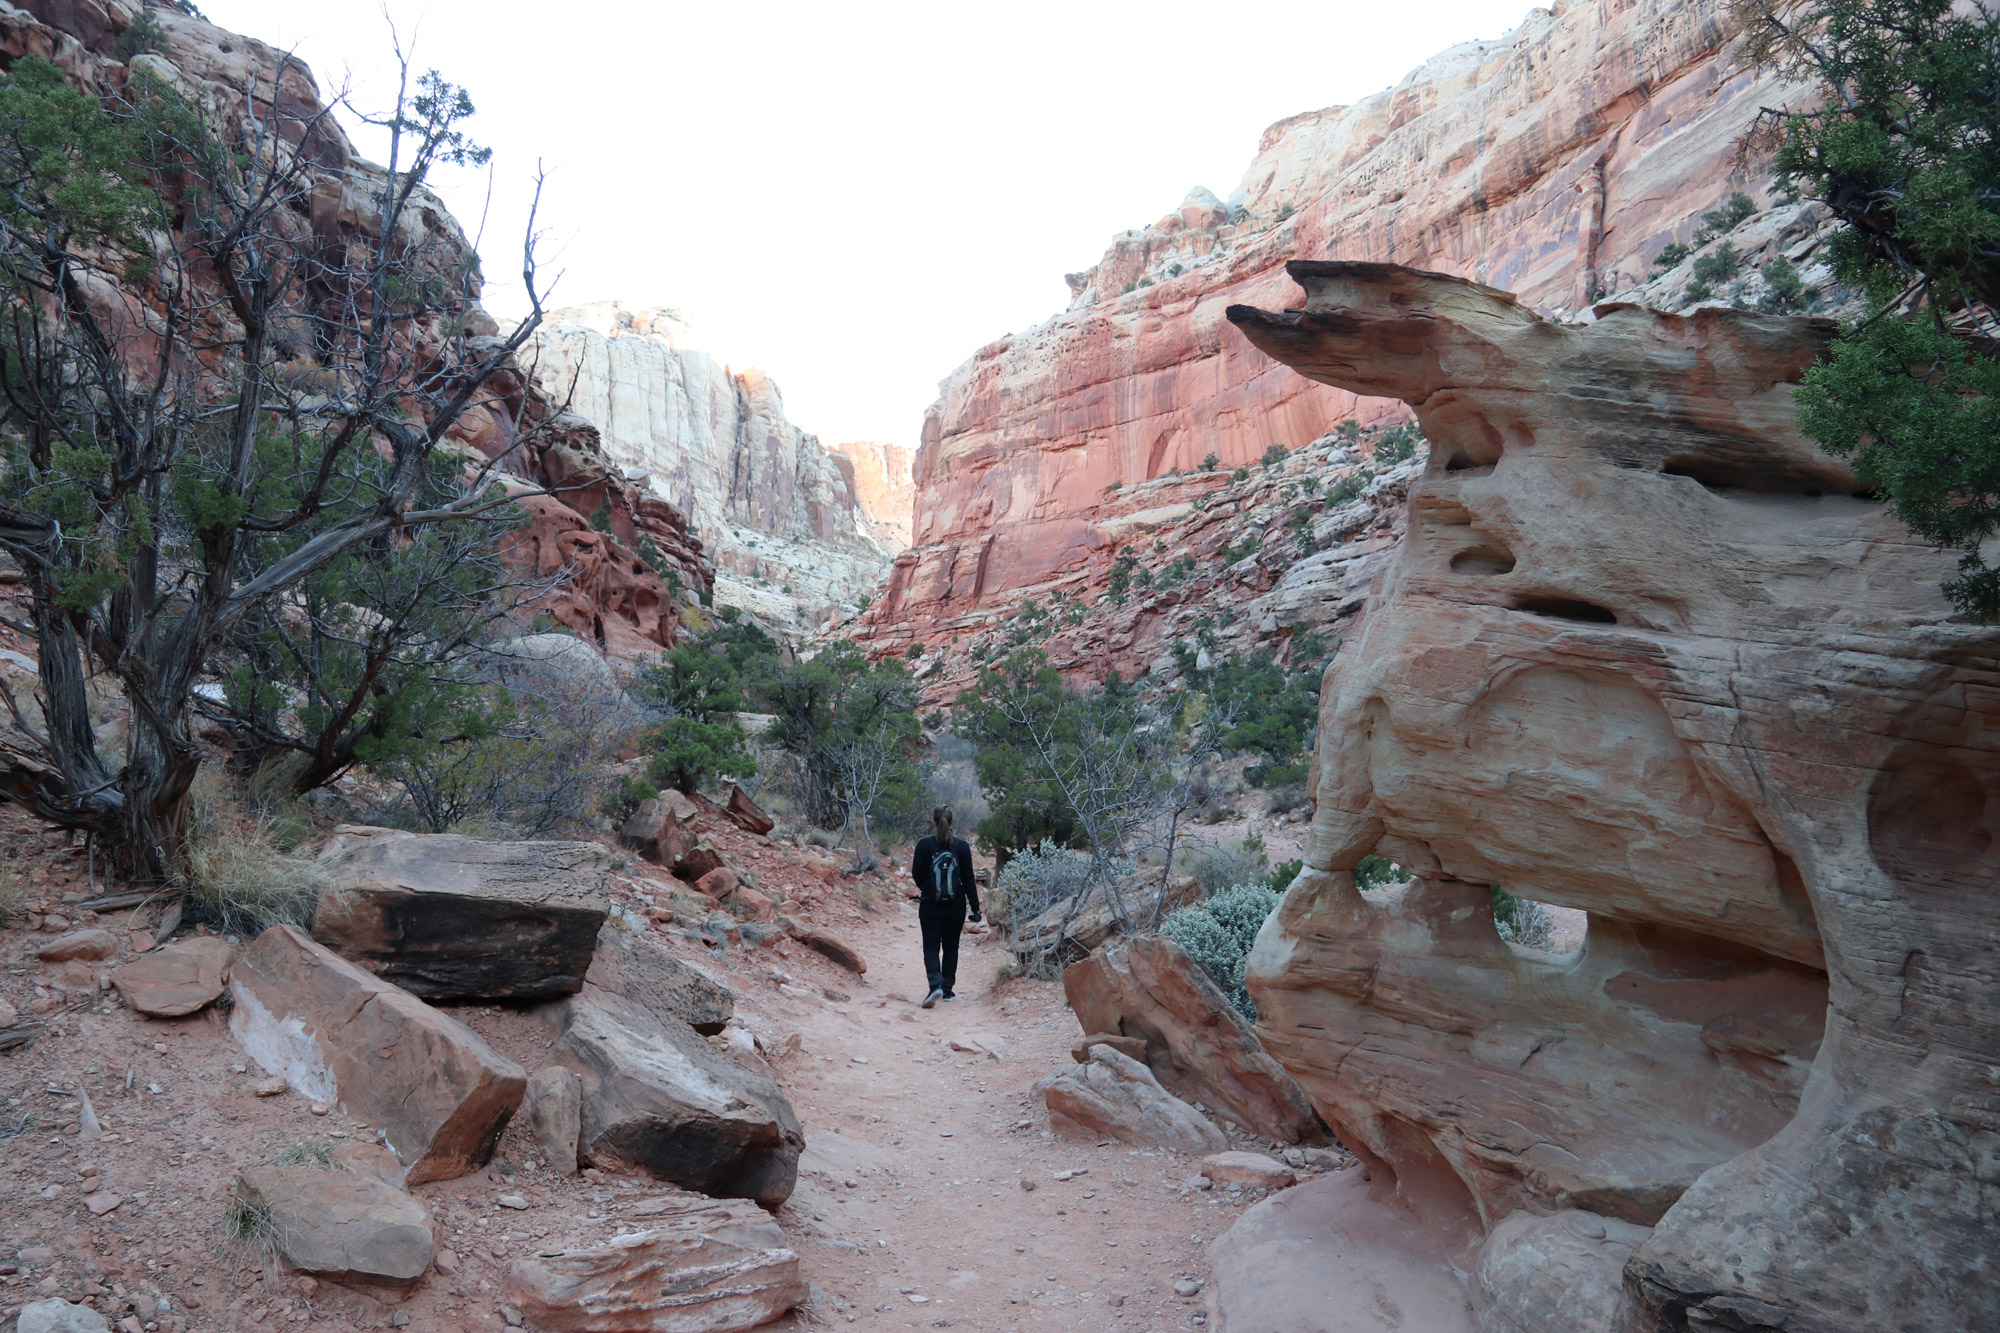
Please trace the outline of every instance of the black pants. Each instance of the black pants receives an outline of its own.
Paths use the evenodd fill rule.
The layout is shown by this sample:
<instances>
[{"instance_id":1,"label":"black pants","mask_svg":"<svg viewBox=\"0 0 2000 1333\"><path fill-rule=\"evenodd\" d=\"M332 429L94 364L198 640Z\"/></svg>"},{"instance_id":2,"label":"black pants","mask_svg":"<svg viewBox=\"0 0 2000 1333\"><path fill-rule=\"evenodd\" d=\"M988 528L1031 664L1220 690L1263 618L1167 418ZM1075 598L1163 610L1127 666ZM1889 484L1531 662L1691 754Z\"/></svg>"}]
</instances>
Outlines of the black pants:
<instances>
[{"instance_id":1,"label":"black pants","mask_svg":"<svg viewBox=\"0 0 2000 1333\"><path fill-rule=\"evenodd\" d=\"M967 901L962 896L943 902L926 898L919 902L919 916L925 965L930 989L954 993L961 932L967 915Z\"/></svg>"}]
</instances>

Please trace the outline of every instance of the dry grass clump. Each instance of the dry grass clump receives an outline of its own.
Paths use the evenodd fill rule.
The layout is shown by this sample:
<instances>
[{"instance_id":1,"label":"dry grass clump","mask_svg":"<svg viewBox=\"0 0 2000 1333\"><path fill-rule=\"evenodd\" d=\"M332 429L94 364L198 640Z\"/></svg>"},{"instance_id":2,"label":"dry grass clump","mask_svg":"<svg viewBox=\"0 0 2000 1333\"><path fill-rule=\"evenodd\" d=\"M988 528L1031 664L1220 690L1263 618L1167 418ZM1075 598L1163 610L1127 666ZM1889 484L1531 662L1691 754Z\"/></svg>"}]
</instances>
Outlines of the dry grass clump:
<instances>
[{"instance_id":1,"label":"dry grass clump","mask_svg":"<svg viewBox=\"0 0 2000 1333\"><path fill-rule=\"evenodd\" d=\"M27 887L13 867L7 864L0 864L0 922L24 910L28 900Z\"/></svg>"},{"instance_id":2,"label":"dry grass clump","mask_svg":"<svg viewBox=\"0 0 2000 1333\"><path fill-rule=\"evenodd\" d=\"M335 1163L332 1145L322 1142L294 1141L274 1156L272 1164L283 1167L311 1166L323 1169L331 1169Z\"/></svg>"},{"instance_id":3,"label":"dry grass clump","mask_svg":"<svg viewBox=\"0 0 2000 1333\"><path fill-rule=\"evenodd\" d=\"M312 858L288 851L295 831L268 817L247 816L219 783L198 782L194 795L187 860L179 881L191 915L226 932L248 937L276 924L308 925L320 894L329 882L328 868Z\"/></svg>"}]
</instances>

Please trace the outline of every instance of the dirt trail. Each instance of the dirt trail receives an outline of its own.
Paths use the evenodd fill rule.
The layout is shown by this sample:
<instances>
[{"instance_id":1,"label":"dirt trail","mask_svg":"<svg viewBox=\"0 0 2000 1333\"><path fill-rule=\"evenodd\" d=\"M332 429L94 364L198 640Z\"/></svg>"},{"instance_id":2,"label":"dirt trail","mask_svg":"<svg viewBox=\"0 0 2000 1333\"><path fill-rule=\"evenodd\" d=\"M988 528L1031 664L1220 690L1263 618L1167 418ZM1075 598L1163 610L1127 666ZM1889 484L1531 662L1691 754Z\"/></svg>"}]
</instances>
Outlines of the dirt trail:
<instances>
[{"instance_id":1,"label":"dirt trail","mask_svg":"<svg viewBox=\"0 0 2000 1333\"><path fill-rule=\"evenodd\" d=\"M899 901L849 930L870 962L868 985L853 988L851 1001L817 1005L781 995L775 1004L748 987L741 1008L756 1029L797 1030L804 1047L780 1067L780 1080L806 1122L808 1149L798 1191L781 1215L818 1287L832 1300L832 1320L872 1328L1161 1330L1198 1324L1204 1300L1173 1290L1181 1279L1207 1282L1206 1243L1248 1206L1249 1197L1184 1188L1195 1163L1172 1152L1055 1140L1043 1104L1028 1091L1035 1081L1068 1065L1077 1027L1057 984L1024 980L990 984L1004 953L983 936L967 935L959 972L959 998L925 1012L917 1004L925 989L914 908ZM972 1047L997 1037L997 1056L950 1049L954 1037ZM1056 1174L1081 1168L1088 1173L1059 1181Z\"/></svg>"},{"instance_id":2,"label":"dirt trail","mask_svg":"<svg viewBox=\"0 0 2000 1333\"><path fill-rule=\"evenodd\" d=\"M1174 1288L1208 1279L1207 1243L1254 1201L1251 1195L1185 1188L1196 1164L1170 1152L1055 1140L1033 1082L1068 1066L1076 1025L1055 982L991 980L1005 955L983 935L967 934L957 1000L926 1011L915 908L892 892L864 911L851 884L795 849L746 843L741 856L862 953L870 970L860 979L792 939L709 948L671 928L653 938L726 981L808 1131L798 1190L778 1215L814 1286L817 1303L772 1327L1124 1330L1152 1333L1200 1325L1206 1292ZM47 933L0 929L0 999L51 1030L0 1060L0 1328L25 1301L56 1295L134 1317L143 1333L262 1333L286 1323L355 1331L400 1327L411 1333L505 1333L507 1265L536 1250L594 1244L643 1225L660 1183L590 1171L565 1179L547 1172L525 1116L516 1116L486 1171L413 1189L435 1216L440 1250L435 1272L408 1295L346 1287L280 1271L253 1247L225 1238L223 1220L237 1171L298 1145L374 1136L337 1109L320 1115L299 1095L256 1096L259 1079L214 1008L184 1020L143 1020L102 990L106 965L37 965L31 949ZM466 1003L448 1010L529 1070L547 1062L551 1031L531 1012ZM85 876L70 848L0 819L39 896L81 897ZM106 1133L94 1143L78 1135L79 1090L87 1090ZM649 884L630 878L614 891L621 903L637 903ZM97 922L123 937L123 913Z\"/></svg>"}]
</instances>

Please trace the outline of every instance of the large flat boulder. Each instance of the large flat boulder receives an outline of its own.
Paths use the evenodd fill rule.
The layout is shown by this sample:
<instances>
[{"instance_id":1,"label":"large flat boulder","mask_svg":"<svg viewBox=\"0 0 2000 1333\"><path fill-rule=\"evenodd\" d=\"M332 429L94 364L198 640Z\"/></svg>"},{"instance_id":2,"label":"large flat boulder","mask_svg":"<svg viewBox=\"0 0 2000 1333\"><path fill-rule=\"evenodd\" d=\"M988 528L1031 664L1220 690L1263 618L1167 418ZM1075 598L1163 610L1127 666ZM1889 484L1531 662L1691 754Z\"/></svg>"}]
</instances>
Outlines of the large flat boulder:
<instances>
[{"instance_id":1,"label":"large flat boulder","mask_svg":"<svg viewBox=\"0 0 2000 1333\"><path fill-rule=\"evenodd\" d=\"M312 922L312 936L344 956L416 995L432 999L493 998L556 998L579 990L610 905L605 886L611 860L606 849L594 843L545 841L501 842L450 835L422 835L390 830L348 829L333 862L334 883L321 899Z\"/></svg>"},{"instance_id":2,"label":"large flat boulder","mask_svg":"<svg viewBox=\"0 0 2000 1333\"><path fill-rule=\"evenodd\" d=\"M1261 1137L1288 1144L1315 1144L1324 1138L1311 1103L1293 1077L1267 1052L1249 1022L1234 1007L1206 971L1175 941L1158 935L1120 940L1071 965L1064 973L1065 994L1085 1032L1119 1033L1146 1041L1147 1062L1163 1084L1188 1101L1198 1101Z\"/></svg>"},{"instance_id":3,"label":"large flat boulder","mask_svg":"<svg viewBox=\"0 0 2000 1333\"><path fill-rule=\"evenodd\" d=\"M1093 1138L1111 1137L1136 1146L1164 1147L1187 1153L1222 1153L1229 1144L1219 1129L1196 1109L1166 1091L1146 1066L1105 1045L1092 1046L1087 1063L1037 1083L1056 1129Z\"/></svg>"},{"instance_id":4,"label":"large flat boulder","mask_svg":"<svg viewBox=\"0 0 2000 1333\"><path fill-rule=\"evenodd\" d=\"M429 1212L422 1203L384 1181L355 1171L304 1166L257 1166L240 1174L236 1193L249 1223L295 1268L321 1276L402 1285L415 1282L429 1269L435 1237Z\"/></svg>"},{"instance_id":5,"label":"large flat boulder","mask_svg":"<svg viewBox=\"0 0 2000 1333\"><path fill-rule=\"evenodd\" d=\"M178 1017L193 1013L217 999L223 991L234 946L220 936L197 936L172 943L116 968L111 977L125 1003L136 1011L157 1017Z\"/></svg>"},{"instance_id":6,"label":"large flat boulder","mask_svg":"<svg viewBox=\"0 0 2000 1333\"><path fill-rule=\"evenodd\" d=\"M555 1016L561 1027L551 1058L580 1075L584 1093L579 1158L602 1168L643 1173L706 1194L751 1199L772 1208L791 1194L805 1137L792 1107L772 1081L724 1057L682 1021L651 1013L608 993L562 1001Z\"/></svg>"},{"instance_id":7,"label":"large flat boulder","mask_svg":"<svg viewBox=\"0 0 2000 1333\"><path fill-rule=\"evenodd\" d=\"M618 921L610 921L600 930L597 947L585 977L584 993L603 992L624 999L658 1018L682 1021L704 1035L720 1033L734 1012L735 995L705 970L675 957L657 942L624 928Z\"/></svg>"},{"instance_id":8,"label":"large flat boulder","mask_svg":"<svg viewBox=\"0 0 2000 1333\"><path fill-rule=\"evenodd\" d=\"M339 1107L353 1117L382 1130L413 1184L461 1176L486 1164L525 1091L526 1073L462 1024L330 951L294 927L282 925L267 930L240 953L231 967L231 1031L250 1056L301 1094Z\"/></svg>"},{"instance_id":9,"label":"large flat boulder","mask_svg":"<svg viewBox=\"0 0 2000 1333\"><path fill-rule=\"evenodd\" d=\"M771 1323L807 1299L808 1289L797 1258L775 1220L745 1201L688 1196L670 1201L663 1213L647 1217L647 1230L622 1235L605 1244L583 1249L542 1252L513 1263L505 1290L530 1327L572 1333L731 1333Z\"/></svg>"}]
</instances>

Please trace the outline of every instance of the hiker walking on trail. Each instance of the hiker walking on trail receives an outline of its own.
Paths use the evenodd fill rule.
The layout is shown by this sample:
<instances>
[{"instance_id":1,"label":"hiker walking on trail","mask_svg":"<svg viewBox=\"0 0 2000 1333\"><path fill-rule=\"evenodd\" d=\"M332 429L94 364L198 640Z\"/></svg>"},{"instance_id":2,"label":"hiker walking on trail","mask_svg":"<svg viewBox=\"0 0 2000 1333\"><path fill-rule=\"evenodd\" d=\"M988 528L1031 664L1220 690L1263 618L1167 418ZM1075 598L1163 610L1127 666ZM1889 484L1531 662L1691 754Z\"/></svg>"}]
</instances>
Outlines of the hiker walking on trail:
<instances>
[{"instance_id":1,"label":"hiker walking on trail","mask_svg":"<svg viewBox=\"0 0 2000 1333\"><path fill-rule=\"evenodd\" d=\"M932 816L934 834L920 839L915 851L910 875L920 891L919 918L929 990L921 1006L928 1010L941 1000L955 1000L955 982L961 931L968 918L976 924L981 918L970 846L954 836L954 815L950 806L935 806Z\"/></svg>"}]
</instances>

